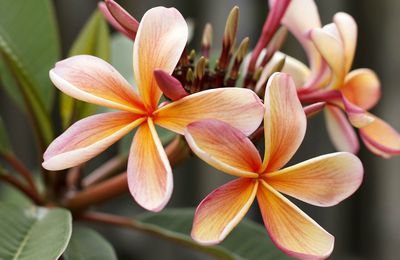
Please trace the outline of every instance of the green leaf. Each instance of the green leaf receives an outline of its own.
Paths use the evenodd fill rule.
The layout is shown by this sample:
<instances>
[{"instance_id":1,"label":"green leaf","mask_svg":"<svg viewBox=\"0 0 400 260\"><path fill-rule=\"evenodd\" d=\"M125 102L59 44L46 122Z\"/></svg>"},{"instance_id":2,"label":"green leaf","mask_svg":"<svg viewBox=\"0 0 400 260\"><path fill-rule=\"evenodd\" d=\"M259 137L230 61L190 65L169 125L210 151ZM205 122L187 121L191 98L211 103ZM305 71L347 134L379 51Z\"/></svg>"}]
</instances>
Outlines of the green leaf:
<instances>
[{"instance_id":1,"label":"green leaf","mask_svg":"<svg viewBox=\"0 0 400 260\"><path fill-rule=\"evenodd\" d=\"M9 84L7 90L14 92L9 96L22 96L27 106L27 110L31 115L37 128L39 129L39 134L42 144L47 144L52 140L53 136L51 123L49 117L49 112L53 101L54 89L48 76L48 72L59 58L60 50L57 28L55 21L53 6L49 0L26 1L2 0L0 3L0 53L8 70L1 70L2 74L0 77L4 79L10 78L9 72L11 72L13 78L17 81L18 89ZM9 83L8 79L5 83Z\"/></svg>"},{"instance_id":2,"label":"green leaf","mask_svg":"<svg viewBox=\"0 0 400 260\"><path fill-rule=\"evenodd\" d=\"M11 58L28 75L36 89L35 90L39 95L39 99L45 104L47 109L51 107L54 91L53 87L48 76L48 72L59 58L60 54L60 46L53 8L51 1L47 0L26 1L2 0L0 4L0 40L1 51Z\"/></svg>"},{"instance_id":3,"label":"green leaf","mask_svg":"<svg viewBox=\"0 0 400 260\"><path fill-rule=\"evenodd\" d=\"M12 73L9 69L5 63L3 59L0 58L0 83L3 88L8 95L21 111L26 112L26 106L23 98L18 90L18 84L14 78L13 79Z\"/></svg>"},{"instance_id":4,"label":"green leaf","mask_svg":"<svg viewBox=\"0 0 400 260\"><path fill-rule=\"evenodd\" d=\"M69 56L79 55L83 54L92 55L96 56L104 60L109 61L110 57L110 40L108 27L106 22L102 14L97 10L93 12L93 13L83 28L80 32L77 38L73 44L69 53Z\"/></svg>"},{"instance_id":5,"label":"green leaf","mask_svg":"<svg viewBox=\"0 0 400 260\"><path fill-rule=\"evenodd\" d=\"M112 36L111 43L111 63L122 76L130 83L135 86L134 82L133 65L133 42L125 36L119 33L117 33ZM137 91L136 87L133 88Z\"/></svg>"},{"instance_id":6,"label":"green leaf","mask_svg":"<svg viewBox=\"0 0 400 260\"><path fill-rule=\"evenodd\" d=\"M117 259L116 253L110 243L106 240L97 232L91 229L84 227L78 226L74 226L71 239L66 250L63 255L64 260L112 260Z\"/></svg>"},{"instance_id":7,"label":"green leaf","mask_svg":"<svg viewBox=\"0 0 400 260\"><path fill-rule=\"evenodd\" d=\"M110 39L108 26L102 14L97 10L95 10L79 34L72 47L69 53L69 56L79 55L84 54L96 56L104 60L109 61L110 59ZM80 119L94 113L97 107L94 105L76 100L62 93L60 103L62 123L65 130L70 125L72 121Z\"/></svg>"},{"instance_id":8,"label":"green leaf","mask_svg":"<svg viewBox=\"0 0 400 260\"><path fill-rule=\"evenodd\" d=\"M51 209L38 207L33 207L23 208L3 203L0 203L0 259L27 260L31 259L52 260L59 258L66 248L71 236L72 226L72 218L69 211L62 209L55 208Z\"/></svg>"},{"instance_id":9,"label":"green leaf","mask_svg":"<svg viewBox=\"0 0 400 260\"><path fill-rule=\"evenodd\" d=\"M0 154L6 154L11 152L11 148L8 137L4 122L3 121L1 117L0 118Z\"/></svg>"},{"instance_id":10,"label":"green leaf","mask_svg":"<svg viewBox=\"0 0 400 260\"><path fill-rule=\"evenodd\" d=\"M1 183L0 190L0 201L14 205L20 206L23 207L27 207L32 205L32 202L28 197L13 186L9 185L5 183Z\"/></svg>"},{"instance_id":11,"label":"green leaf","mask_svg":"<svg viewBox=\"0 0 400 260\"><path fill-rule=\"evenodd\" d=\"M269 238L264 226L256 223L250 220L244 219L220 245L212 246L202 246L194 242L189 235L191 229L194 213L194 209L168 209L158 213L146 213L139 216L139 222L146 224L151 225L152 229L166 237L196 249L219 257L225 259L235 259L260 260L265 259L284 260L293 259L279 251Z\"/></svg>"}]
</instances>

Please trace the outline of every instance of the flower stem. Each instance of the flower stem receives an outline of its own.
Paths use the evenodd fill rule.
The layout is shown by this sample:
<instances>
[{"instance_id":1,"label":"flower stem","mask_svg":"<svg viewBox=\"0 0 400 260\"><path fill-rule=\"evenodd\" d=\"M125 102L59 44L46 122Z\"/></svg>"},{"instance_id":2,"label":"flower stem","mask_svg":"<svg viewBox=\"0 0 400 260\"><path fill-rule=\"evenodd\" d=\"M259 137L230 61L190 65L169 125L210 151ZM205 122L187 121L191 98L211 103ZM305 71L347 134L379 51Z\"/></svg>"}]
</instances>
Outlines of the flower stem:
<instances>
[{"instance_id":1,"label":"flower stem","mask_svg":"<svg viewBox=\"0 0 400 260\"><path fill-rule=\"evenodd\" d=\"M77 190L79 187L81 178L82 170L85 165L86 164L81 164L81 165L73 167L74 168L69 169L66 175L66 181L65 179L66 185L68 190Z\"/></svg>"},{"instance_id":2,"label":"flower stem","mask_svg":"<svg viewBox=\"0 0 400 260\"><path fill-rule=\"evenodd\" d=\"M31 189L22 184L18 179L13 176L6 173L1 169L0 170L0 180L2 180L6 182L14 187L23 193L36 204L38 205L42 205L44 204L42 199Z\"/></svg>"},{"instance_id":3,"label":"flower stem","mask_svg":"<svg viewBox=\"0 0 400 260\"><path fill-rule=\"evenodd\" d=\"M125 157L119 156L115 156L103 164L95 170L82 180L82 186L84 187L88 187L101 181L105 179L111 175L116 173L118 171L122 171L124 166L125 168L127 163L127 158Z\"/></svg>"},{"instance_id":4,"label":"flower stem","mask_svg":"<svg viewBox=\"0 0 400 260\"><path fill-rule=\"evenodd\" d=\"M108 200L123 194L128 191L127 178L127 173L125 172L100 183L93 185L82 191L75 194L70 198L65 201L64 206L74 211L78 211L86 208L92 205L100 203Z\"/></svg>"},{"instance_id":5,"label":"flower stem","mask_svg":"<svg viewBox=\"0 0 400 260\"><path fill-rule=\"evenodd\" d=\"M1 154L1 155L5 161L17 171L27 182L29 187L35 195L36 197L40 197L39 193L30 172L21 161L19 161L17 157L14 155L9 153L7 154Z\"/></svg>"}]
</instances>

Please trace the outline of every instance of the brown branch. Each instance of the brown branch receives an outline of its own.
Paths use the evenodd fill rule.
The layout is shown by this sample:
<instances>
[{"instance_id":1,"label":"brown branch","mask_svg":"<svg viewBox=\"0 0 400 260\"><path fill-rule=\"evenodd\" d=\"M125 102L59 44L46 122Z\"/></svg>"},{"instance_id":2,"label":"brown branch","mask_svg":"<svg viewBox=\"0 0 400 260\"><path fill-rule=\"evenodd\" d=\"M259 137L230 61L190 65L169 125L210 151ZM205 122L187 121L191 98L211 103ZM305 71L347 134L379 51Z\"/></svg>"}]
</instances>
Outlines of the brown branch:
<instances>
[{"instance_id":1,"label":"brown branch","mask_svg":"<svg viewBox=\"0 0 400 260\"><path fill-rule=\"evenodd\" d=\"M36 204L39 205L43 205L44 203L42 199L31 189L22 184L18 179L13 176L0 171L0 179L6 182L14 187L23 193Z\"/></svg>"},{"instance_id":2,"label":"brown branch","mask_svg":"<svg viewBox=\"0 0 400 260\"><path fill-rule=\"evenodd\" d=\"M127 177L127 173L125 172L100 183L92 186L82 191L75 194L69 198L65 201L64 206L74 211L78 211L86 208L91 205L98 204L123 194L128 191Z\"/></svg>"},{"instance_id":3,"label":"brown branch","mask_svg":"<svg viewBox=\"0 0 400 260\"><path fill-rule=\"evenodd\" d=\"M35 195L36 197L40 197L40 195L35 184L31 174L30 172L21 161L18 160L15 155L11 154L2 154L1 156L3 157L5 161L17 171L27 182L30 188Z\"/></svg>"},{"instance_id":4,"label":"brown branch","mask_svg":"<svg viewBox=\"0 0 400 260\"><path fill-rule=\"evenodd\" d=\"M66 174L66 181L65 179L66 185L68 190L76 190L79 188L80 184L81 176L82 172L82 168L83 168L85 164L81 164L70 169L68 171Z\"/></svg>"},{"instance_id":5,"label":"brown branch","mask_svg":"<svg viewBox=\"0 0 400 260\"><path fill-rule=\"evenodd\" d=\"M264 129L263 125L259 127L253 134L249 136L249 138L253 143L254 144L256 145L264 136Z\"/></svg>"},{"instance_id":6,"label":"brown branch","mask_svg":"<svg viewBox=\"0 0 400 260\"><path fill-rule=\"evenodd\" d=\"M101 181L105 179L111 175L123 170L123 167L126 167L127 161L127 157L115 156L103 164L95 170L82 180L82 186L84 187L88 187Z\"/></svg>"}]
</instances>

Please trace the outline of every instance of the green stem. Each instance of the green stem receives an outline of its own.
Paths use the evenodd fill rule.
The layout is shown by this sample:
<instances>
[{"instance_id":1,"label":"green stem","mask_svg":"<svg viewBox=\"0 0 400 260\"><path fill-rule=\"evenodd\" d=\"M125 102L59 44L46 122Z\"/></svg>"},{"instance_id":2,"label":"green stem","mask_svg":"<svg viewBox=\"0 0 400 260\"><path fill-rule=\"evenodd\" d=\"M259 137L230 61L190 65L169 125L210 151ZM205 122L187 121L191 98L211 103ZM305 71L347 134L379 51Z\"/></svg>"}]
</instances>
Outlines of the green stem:
<instances>
[{"instance_id":1,"label":"green stem","mask_svg":"<svg viewBox=\"0 0 400 260\"><path fill-rule=\"evenodd\" d=\"M234 259L230 255L221 250L216 250L212 247L204 246L192 241L181 235L178 235L172 232L165 231L161 232L159 228L153 225L140 222L136 220L120 216L105 213L95 212L86 212L79 216L79 219L88 221L95 222L112 225L120 227L134 230L154 236L165 240L170 241L183 246L218 257L218 259Z\"/></svg>"}]
</instances>

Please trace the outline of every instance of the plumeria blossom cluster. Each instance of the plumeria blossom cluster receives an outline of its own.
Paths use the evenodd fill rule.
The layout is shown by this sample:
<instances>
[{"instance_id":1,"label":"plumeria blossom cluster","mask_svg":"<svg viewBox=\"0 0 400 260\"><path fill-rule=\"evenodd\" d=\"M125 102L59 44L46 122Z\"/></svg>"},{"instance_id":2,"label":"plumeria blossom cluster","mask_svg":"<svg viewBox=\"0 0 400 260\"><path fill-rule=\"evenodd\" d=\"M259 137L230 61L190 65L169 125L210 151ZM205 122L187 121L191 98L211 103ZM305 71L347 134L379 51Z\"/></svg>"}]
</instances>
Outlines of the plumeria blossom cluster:
<instances>
[{"instance_id":1,"label":"plumeria blossom cluster","mask_svg":"<svg viewBox=\"0 0 400 260\"><path fill-rule=\"evenodd\" d=\"M195 214L191 238L207 246L221 242L246 214L253 202L257 198L265 226L273 242L288 255L303 259L317 259L329 257L333 249L335 238L284 196L288 195L313 205L325 207L337 204L355 192L363 180L363 166L355 154L358 150L358 140L351 125L360 129L361 138L370 150L385 157L400 154L400 135L382 120L366 111L378 101L380 84L372 70L362 69L349 72L354 57L357 28L352 17L341 12L334 16L334 23L321 27L315 3L311 0L271 1L271 9L258 42L241 72L249 42L247 37L235 48L239 9L235 7L228 16L220 56L213 69L209 62L212 33L212 25L206 24L202 40L201 57L196 59L196 51L187 52L188 25L182 15L174 8L156 7L147 11L139 22L114 1L108 0L99 4L100 9L112 26L133 41L133 72L138 93L110 64L96 57L87 55L75 56L58 62L50 72L50 77L55 86L66 94L80 100L118 110L90 116L75 123L51 143L44 155L43 168L54 171L77 166L95 157L134 129L137 129L132 141L127 167L127 177L129 190L136 202L147 210L160 211L167 205L173 189L172 168L167 154L156 131L155 124L183 136L194 154L217 169L238 178L215 190L200 203ZM324 155L284 168L301 144L306 131L307 116L323 109L326 113L328 128L334 143L340 152ZM286 34L285 29L279 29L280 22L296 36L308 54L310 68L296 60L278 52ZM260 135L266 141L263 161L253 142L258 142ZM159 102L163 94L167 101Z\"/></svg>"},{"instance_id":2,"label":"plumeria blossom cluster","mask_svg":"<svg viewBox=\"0 0 400 260\"><path fill-rule=\"evenodd\" d=\"M355 54L357 38L357 25L353 18L348 14L341 12L334 15L333 22L322 27L317 8L313 0L293 0L282 20L282 24L289 29L302 45L306 52L309 62L309 68L294 59L286 59L292 66L288 65L299 80L297 88L300 100L304 103L324 102L326 105L324 109L328 131L332 141L337 150L357 153L359 149L359 142L353 127L358 128L362 141L371 152L383 157L389 157L400 154L400 134L388 124L376 116L368 112L379 101L381 92L380 87L380 82L377 76L372 70L363 68L350 71Z\"/></svg>"},{"instance_id":3,"label":"plumeria blossom cluster","mask_svg":"<svg viewBox=\"0 0 400 260\"><path fill-rule=\"evenodd\" d=\"M140 205L149 210L158 211L164 207L170 198L172 190L172 170L155 128L156 124L182 135L185 128L191 122L206 118L215 118L231 124L247 134L252 133L261 122L263 109L262 104L256 95L249 89L229 88L204 91L158 107L161 92L154 75L154 69L161 69L171 74L176 65L186 44L188 31L185 20L177 10L172 8L157 7L148 11L142 19L135 38L133 67L139 95L134 92L133 88L111 65L100 59L92 56L75 56L57 63L54 69L50 70L50 78L57 87L65 93L80 100L120 110L122 112L111 112L92 116L77 122L51 144L44 155L43 167L50 170L60 170L78 165L96 156L136 127L138 129L133 139L128 162L128 183L131 194Z\"/></svg>"}]
</instances>

